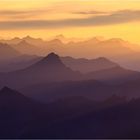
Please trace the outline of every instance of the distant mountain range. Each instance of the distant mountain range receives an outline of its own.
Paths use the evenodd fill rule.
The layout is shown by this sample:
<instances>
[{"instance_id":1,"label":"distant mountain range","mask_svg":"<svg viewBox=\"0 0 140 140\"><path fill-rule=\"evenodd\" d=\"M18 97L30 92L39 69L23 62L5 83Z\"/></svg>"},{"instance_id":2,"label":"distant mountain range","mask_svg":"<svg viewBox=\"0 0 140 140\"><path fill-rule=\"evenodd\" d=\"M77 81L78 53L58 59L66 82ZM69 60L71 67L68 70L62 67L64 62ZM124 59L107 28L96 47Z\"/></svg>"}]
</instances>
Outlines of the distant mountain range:
<instances>
[{"instance_id":1,"label":"distant mountain range","mask_svg":"<svg viewBox=\"0 0 140 140\"><path fill-rule=\"evenodd\" d=\"M11 40L1 40L0 47L0 139L77 139L90 139L133 138L140 138L140 112L140 72L125 68L133 66L133 69L139 68L139 64L140 58L139 53L131 49L132 47L130 43L119 39L112 39L106 40L98 38L94 38L82 41L74 41L75 39L70 40L61 35L60 35L49 41L45 41L40 38L36 39L29 36L22 38L15 38Z\"/></svg>"},{"instance_id":2,"label":"distant mountain range","mask_svg":"<svg viewBox=\"0 0 140 140\"><path fill-rule=\"evenodd\" d=\"M43 41L43 40L39 38L36 39L29 36L28 36L21 39L19 38L15 38L11 40L0 40L0 42L5 43L6 43L13 46L16 45L16 46L20 44L25 47L26 46L28 46L28 48L25 52L29 54L30 50L30 47L36 46L35 48L35 50L38 45L38 49L42 49L43 48L42 54L44 55L43 51L47 53L51 52L53 51L58 53L61 55L66 55L76 57L94 58L97 57L107 57L111 58L122 55L136 52L132 50L132 49L134 45L121 39L115 38L107 40L102 40L96 37L91 39L77 42L73 42L71 41L67 43L63 43L61 38L60 40L59 38L61 37L57 37L51 40L47 41ZM39 50L38 55L40 55L40 51ZM26 51L29 49L29 52ZM24 46L23 44L24 42Z\"/></svg>"},{"instance_id":3,"label":"distant mountain range","mask_svg":"<svg viewBox=\"0 0 140 140\"><path fill-rule=\"evenodd\" d=\"M116 62L127 68L139 71L140 69L140 65L139 67L138 62L140 59L139 55L140 53L140 46L123 40L118 38L114 38L106 40L105 39L101 39L98 37L93 38L85 40L79 39L78 40L74 39L67 39L62 35L60 35L53 38L50 40L45 41L40 38L33 38L29 36L27 36L23 38L17 38L17 37L10 40L0 40L1 43L6 43L11 46L18 51L23 54L33 55L46 56L46 54L53 52L55 52L62 56L70 56L76 58L83 58L94 59L100 57L104 57Z\"/></svg>"},{"instance_id":4,"label":"distant mountain range","mask_svg":"<svg viewBox=\"0 0 140 140\"><path fill-rule=\"evenodd\" d=\"M73 70L77 70L81 72L82 73L87 73L91 72L96 71L107 69L119 66L118 64L111 61L110 60L103 57L102 57L95 59L90 59L80 58L78 59L70 57L61 57L62 62L66 65L73 69Z\"/></svg>"},{"instance_id":5,"label":"distant mountain range","mask_svg":"<svg viewBox=\"0 0 140 140\"><path fill-rule=\"evenodd\" d=\"M37 46L31 44L24 40L22 41L15 45L16 44L12 45L13 48L23 54L30 55L38 55L39 53L40 50L41 52L41 46L40 48Z\"/></svg>"},{"instance_id":6,"label":"distant mountain range","mask_svg":"<svg viewBox=\"0 0 140 140\"><path fill-rule=\"evenodd\" d=\"M70 57L60 57L61 61L67 66L71 68L72 70L76 71L80 71L82 73L86 73L101 70L109 68L114 68L112 67L118 66L118 64L113 62L106 58L102 57L95 59L88 59L82 58L78 59ZM3 59L3 62L1 59L0 68L0 72L8 72L25 68L40 60L44 58L45 57L33 55L26 55L22 54L20 55L15 55L18 57L14 57L10 59ZM26 48L26 45L25 47L22 48ZM11 64L13 65L10 65Z\"/></svg>"},{"instance_id":7,"label":"distant mountain range","mask_svg":"<svg viewBox=\"0 0 140 140\"><path fill-rule=\"evenodd\" d=\"M19 70L7 73L1 73L0 78L0 85L9 85L11 88L11 86L15 88L16 87L24 87L25 85L28 86L34 84L47 82L60 81L74 80L78 80L82 79L82 75L77 71L73 71L69 68L64 65L61 61L58 55L51 53L46 57L40 60L34 64L31 65L26 68Z\"/></svg>"},{"instance_id":8,"label":"distant mountain range","mask_svg":"<svg viewBox=\"0 0 140 140\"><path fill-rule=\"evenodd\" d=\"M92 79L101 81L105 81L111 83L113 82L118 83L122 83L126 81L133 80L140 78L140 73L138 72L133 71L125 69L114 63L104 58L100 58L96 60L86 60L73 59L71 58L69 62L71 61L73 65L70 66L66 61L67 61L67 57L61 59L66 60L64 64L59 56L54 53L50 53L49 55L45 57L38 60L38 59L33 61L31 65L30 65L25 68L11 72L5 73L1 73L0 76L0 83L1 87L6 85L11 87L14 88L18 87L18 88L27 86L37 84L48 82L57 82L73 80L73 81L82 80L87 80ZM88 66L91 65L90 69L86 66ZM76 68L76 65L74 64L78 64ZM85 70L85 66L87 67ZM104 63L104 65L101 64Z\"/></svg>"},{"instance_id":9,"label":"distant mountain range","mask_svg":"<svg viewBox=\"0 0 140 140\"><path fill-rule=\"evenodd\" d=\"M121 83L131 80L139 79L140 77L140 73L135 71L125 69L119 66L116 66L116 67L105 69L93 72L91 72L88 74L89 78L94 79L101 81L105 81L113 84L114 83Z\"/></svg>"},{"instance_id":10,"label":"distant mountain range","mask_svg":"<svg viewBox=\"0 0 140 140\"><path fill-rule=\"evenodd\" d=\"M17 44L21 42L21 41L25 41L33 45L36 45L40 43L41 42L43 42L43 40L39 38L35 39L37 38L33 38L29 36L25 36L27 37L20 38L16 37L12 39L7 40L1 39L0 42L14 45L15 44Z\"/></svg>"},{"instance_id":11,"label":"distant mountain range","mask_svg":"<svg viewBox=\"0 0 140 140\"><path fill-rule=\"evenodd\" d=\"M14 58L15 58L21 55L18 51L12 48L10 48L12 47L7 44L0 43L0 61L8 60Z\"/></svg>"}]
</instances>

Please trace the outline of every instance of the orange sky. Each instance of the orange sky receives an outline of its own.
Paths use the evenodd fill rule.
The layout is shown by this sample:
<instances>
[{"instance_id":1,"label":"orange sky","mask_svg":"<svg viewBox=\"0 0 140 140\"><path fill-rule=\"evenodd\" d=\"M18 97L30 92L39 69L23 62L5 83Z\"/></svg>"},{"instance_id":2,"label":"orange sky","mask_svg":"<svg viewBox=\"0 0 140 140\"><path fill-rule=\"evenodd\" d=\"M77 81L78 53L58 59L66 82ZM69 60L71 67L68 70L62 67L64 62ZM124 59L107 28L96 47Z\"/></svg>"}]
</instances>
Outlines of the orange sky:
<instances>
[{"instance_id":1,"label":"orange sky","mask_svg":"<svg viewBox=\"0 0 140 140\"><path fill-rule=\"evenodd\" d=\"M140 32L140 0L0 0L1 4L0 5L0 37L6 37L4 38L18 36L22 37L23 36L30 35L34 37L40 37L45 38L59 34L63 34L68 37L77 37L84 38L94 36L103 36L106 38L119 37L129 41L138 43L140 44L139 40Z\"/></svg>"}]
</instances>

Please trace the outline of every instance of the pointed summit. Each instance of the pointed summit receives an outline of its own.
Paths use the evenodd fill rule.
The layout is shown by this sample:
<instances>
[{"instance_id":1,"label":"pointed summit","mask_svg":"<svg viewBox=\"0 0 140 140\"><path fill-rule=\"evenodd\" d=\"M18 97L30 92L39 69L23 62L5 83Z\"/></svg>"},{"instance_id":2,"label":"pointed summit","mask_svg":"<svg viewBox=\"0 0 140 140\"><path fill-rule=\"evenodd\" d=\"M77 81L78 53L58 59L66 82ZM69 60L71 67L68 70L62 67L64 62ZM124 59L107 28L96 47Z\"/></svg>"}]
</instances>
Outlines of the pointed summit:
<instances>
[{"instance_id":1,"label":"pointed summit","mask_svg":"<svg viewBox=\"0 0 140 140\"><path fill-rule=\"evenodd\" d=\"M24 45L25 46L29 45L26 40L21 40L23 41L19 42L19 45Z\"/></svg>"},{"instance_id":2,"label":"pointed summit","mask_svg":"<svg viewBox=\"0 0 140 140\"><path fill-rule=\"evenodd\" d=\"M63 42L64 40L65 42L65 36L62 34L58 35L54 38L57 39Z\"/></svg>"},{"instance_id":3,"label":"pointed summit","mask_svg":"<svg viewBox=\"0 0 140 140\"><path fill-rule=\"evenodd\" d=\"M64 35L62 34L60 34L56 36L56 38L60 38L58 37L64 38Z\"/></svg>"},{"instance_id":4,"label":"pointed summit","mask_svg":"<svg viewBox=\"0 0 140 140\"><path fill-rule=\"evenodd\" d=\"M104 57L100 57L98 58L93 60L95 61L96 60L97 62L101 62L105 64L109 64L113 66L119 66L117 63L113 62L108 59Z\"/></svg>"},{"instance_id":5,"label":"pointed summit","mask_svg":"<svg viewBox=\"0 0 140 140\"><path fill-rule=\"evenodd\" d=\"M30 39L31 39L33 38L29 36L29 35L25 37L24 36L23 40Z\"/></svg>"},{"instance_id":6,"label":"pointed summit","mask_svg":"<svg viewBox=\"0 0 140 140\"><path fill-rule=\"evenodd\" d=\"M60 57L56 54L52 52L53 53L48 54L47 58L58 58Z\"/></svg>"},{"instance_id":7,"label":"pointed summit","mask_svg":"<svg viewBox=\"0 0 140 140\"><path fill-rule=\"evenodd\" d=\"M20 52L19 52L15 49L13 48L9 45L5 43L0 43L0 60L6 60L17 57L21 55Z\"/></svg>"},{"instance_id":8,"label":"pointed summit","mask_svg":"<svg viewBox=\"0 0 140 140\"><path fill-rule=\"evenodd\" d=\"M109 43L113 45L113 44L120 45L126 44L127 42L119 38L114 38L104 41L108 43Z\"/></svg>"},{"instance_id":9,"label":"pointed summit","mask_svg":"<svg viewBox=\"0 0 140 140\"><path fill-rule=\"evenodd\" d=\"M27 41L25 42L35 45L40 44L44 41L40 38L34 38L30 36L27 36L22 39L23 40Z\"/></svg>"},{"instance_id":10,"label":"pointed summit","mask_svg":"<svg viewBox=\"0 0 140 140\"><path fill-rule=\"evenodd\" d=\"M12 90L6 86L4 87L0 90L0 92L4 93L2 92L9 92L10 91L11 93Z\"/></svg>"},{"instance_id":11,"label":"pointed summit","mask_svg":"<svg viewBox=\"0 0 140 140\"><path fill-rule=\"evenodd\" d=\"M53 65L64 65L61 60L59 56L56 54L52 52L52 53L49 54L44 58L40 61L39 60L38 64Z\"/></svg>"},{"instance_id":12,"label":"pointed summit","mask_svg":"<svg viewBox=\"0 0 140 140\"><path fill-rule=\"evenodd\" d=\"M72 71L69 67L65 66L58 55L54 53L51 53L49 54L45 57L36 63L29 67L24 70L23 72L20 72L23 77L23 74L22 74L24 71L24 75L25 73L29 73L25 75L28 75L31 77L35 77L33 78L36 79L34 82L42 81L40 82L46 81L44 82L49 81L62 81L66 80L77 79L77 77L79 78L81 76L79 72ZM33 81L31 78L31 83L33 83ZM24 78L25 80L25 77Z\"/></svg>"},{"instance_id":13,"label":"pointed summit","mask_svg":"<svg viewBox=\"0 0 140 140\"><path fill-rule=\"evenodd\" d=\"M17 91L13 90L6 86L4 87L0 90L0 96L5 97L5 96L8 97L6 96L10 97L12 96L13 97L17 97L21 96Z\"/></svg>"},{"instance_id":14,"label":"pointed summit","mask_svg":"<svg viewBox=\"0 0 140 140\"><path fill-rule=\"evenodd\" d=\"M49 44L54 45L52 44L57 45L61 45L62 43L63 42L59 39L54 39L47 42L47 44L51 45Z\"/></svg>"},{"instance_id":15,"label":"pointed summit","mask_svg":"<svg viewBox=\"0 0 140 140\"><path fill-rule=\"evenodd\" d=\"M48 54L48 56L43 59L47 59L49 61L56 62L60 61L59 62L61 61L58 55L52 52L53 53Z\"/></svg>"}]
</instances>

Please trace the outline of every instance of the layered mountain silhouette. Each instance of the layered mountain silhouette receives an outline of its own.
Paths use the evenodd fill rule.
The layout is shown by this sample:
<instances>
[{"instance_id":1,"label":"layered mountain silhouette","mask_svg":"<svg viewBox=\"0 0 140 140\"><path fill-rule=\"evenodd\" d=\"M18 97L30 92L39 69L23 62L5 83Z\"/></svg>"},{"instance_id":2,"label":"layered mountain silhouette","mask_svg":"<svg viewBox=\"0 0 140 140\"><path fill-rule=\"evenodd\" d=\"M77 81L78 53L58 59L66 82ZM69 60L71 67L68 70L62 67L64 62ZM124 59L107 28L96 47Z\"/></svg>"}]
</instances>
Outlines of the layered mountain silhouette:
<instances>
[{"instance_id":1,"label":"layered mountain silhouette","mask_svg":"<svg viewBox=\"0 0 140 140\"><path fill-rule=\"evenodd\" d=\"M6 59L1 60L0 63L0 72L9 72L18 70L27 68L28 67L32 65L42 59L42 57L40 57L33 55L22 55L24 54L20 55L16 57L8 59L4 60Z\"/></svg>"},{"instance_id":2,"label":"layered mountain silhouette","mask_svg":"<svg viewBox=\"0 0 140 140\"><path fill-rule=\"evenodd\" d=\"M30 44L37 46L39 46L43 44L43 40L40 38L34 38L30 36L27 36L23 38L20 40L24 40Z\"/></svg>"},{"instance_id":3,"label":"layered mountain silhouette","mask_svg":"<svg viewBox=\"0 0 140 140\"><path fill-rule=\"evenodd\" d=\"M69 66L71 69L80 71L82 73L87 73L91 72L96 71L107 69L113 68L119 66L118 64L111 61L110 60L103 57L102 57L95 59L88 59L82 58L78 59L70 57L62 57L61 59L65 65Z\"/></svg>"},{"instance_id":4,"label":"layered mountain silhouette","mask_svg":"<svg viewBox=\"0 0 140 140\"><path fill-rule=\"evenodd\" d=\"M92 38L87 40L77 41L68 39L61 35L49 41L45 41L39 38L33 38L29 36L22 38L16 38L9 40L0 40L0 104L0 138L15 139L23 138L25 139L30 138L35 139L39 138L52 139L58 138L62 139L105 138L140 138L139 129L140 131L140 112L139 114L140 106L140 73L136 71L130 70L123 66L133 66L138 68L139 60L139 52L136 53L132 48L133 45L121 39L116 38L107 40L98 38ZM57 52L60 56L56 54Z\"/></svg>"},{"instance_id":5,"label":"layered mountain silhouette","mask_svg":"<svg viewBox=\"0 0 140 140\"><path fill-rule=\"evenodd\" d=\"M40 50L41 52L41 47L36 46L29 43L25 40L22 40L22 41L15 45L13 45L13 49L14 47L15 49L23 54L34 55L40 54L39 53Z\"/></svg>"},{"instance_id":6,"label":"layered mountain silhouette","mask_svg":"<svg viewBox=\"0 0 140 140\"><path fill-rule=\"evenodd\" d=\"M76 71L80 71L82 73L86 73L101 70L109 68L112 68L118 66L118 64L114 62L110 61L110 60L103 57L98 58L94 59L90 59L80 58L78 59L70 57L60 57L61 61L67 66L71 68L72 70ZM43 59L43 57L34 55L20 55L22 56L14 57L14 58L7 61L4 61L0 63L0 69L1 73L3 71L7 72L8 70L9 72L12 71L17 70L23 68L25 68L42 59ZM25 46L24 48L26 48ZM11 64L13 65L10 65Z\"/></svg>"},{"instance_id":7,"label":"layered mountain silhouette","mask_svg":"<svg viewBox=\"0 0 140 140\"><path fill-rule=\"evenodd\" d=\"M1 43L6 43L15 48L23 42L26 41L27 44L22 48L24 48L28 47L29 51L24 49L23 49L23 53L27 53L29 55L35 55L33 54L44 56L49 53L54 52L58 53L62 56L70 56L76 58L84 58L93 59L100 57L104 57L116 62L127 68L139 71L140 67L138 64L139 59L140 61L139 52L139 45L133 44L127 41L125 41L119 38L114 38L106 40L104 39L100 39L99 37L95 37L90 39L81 39L78 41L74 41L77 39L69 39L66 41L64 36L63 35L59 35L50 40L45 41L40 38L35 38L28 36L21 38L16 37L10 40L0 40ZM33 49L29 49L30 47ZM22 51L22 49L19 50Z\"/></svg>"},{"instance_id":8,"label":"layered mountain silhouette","mask_svg":"<svg viewBox=\"0 0 140 140\"><path fill-rule=\"evenodd\" d=\"M20 42L22 40L18 37L16 37L8 40L2 39L0 41L2 43L12 44L16 44Z\"/></svg>"},{"instance_id":9,"label":"layered mountain silhouette","mask_svg":"<svg viewBox=\"0 0 140 140\"><path fill-rule=\"evenodd\" d=\"M36 104L35 103L32 99L30 99L28 98L17 91L15 90L13 90L7 87L3 87L0 91L0 102L1 106L0 107L6 110L6 109L10 109L9 110L13 108L14 109L16 110L16 108L20 110L21 109L25 107L25 108L29 107L28 105L32 103ZM23 111L27 111L29 110L25 110Z\"/></svg>"},{"instance_id":10,"label":"layered mountain silhouette","mask_svg":"<svg viewBox=\"0 0 140 140\"><path fill-rule=\"evenodd\" d=\"M116 87L105 84L104 83L93 80L86 80L82 81L70 81L60 82L46 83L42 83L31 86L26 87L20 90L28 96L41 102L47 103L49 102L53 102L60 99L65 98L79 96L98 101L99 100L103 100L113 95L115 90L117 89Z\"/></svg>"},{"instance_id":11,"label":"layered mountain silhouette","mask_svg":"<svg viewBox=\"0 0 140 140\"><path fill-rule=\"evenodd\" d=\"M119 105L127 102L122 98L116 97L112 97L102 102L98 102L79 96L64 98L55 102L48 104L42 104L27 97L18 92L7 87L5 87L0 90L0 114L1 112L0 121L0 130L1 128L0 134L0 138L12 138L16 139L23 138L50 138L50 132L52 131L52 127L58 125L56 124L62 123L62 127L63 126L63 122L69 122L69 120L74 119L80 118L84 116L90 114L88 113L96 111L101 110ZM59 129L60 133L63 129L63 127ZM62 133L60 136L63 137ZM71 135L75 137L73 134ZM52 133L55 134L56 132ZM115 102L110 102L113 101Z\"/></svg>"},{"instance_id":12,"label":"layered mountain silhouette","mask_svg":"<svg viewBox=\"0 0 140 140\"><path fill-rule=\"evenodd\" d=\"M114 38L115 39L104 40L100 40L96 38L94 38L89 40L78 42L71 42L67 44L66 43L66 48L68 49L64 49L65 53L64 54L69 56L76 57L83 57L93 59L91 58L100 57L105 57L110 58L112 59L117 57L117 55L119 60L119 56L135 53L130 47L132 45L128 45L128 43L120 39Z\"/></svg>"},{"instance_id":13,"label":"layered mountain silhouette","mask_svg":"<svg viewBox=\"0 0 140 140\"><path fill-rule=\"evenodd\" d=\"M93 111L84 115L82 115L76 118L72 118L68 120L60 121L62 122L57 122L47 129L48 130L46 134L49 138L53 138L53 139L57 138L61 139L65 139L67 138L72 139L76 138L77 139L83 139L81 138L88 139L110 139L115 138L119 139L123 138L127 139L132 138L132 139L140 137L139 130L140 129L139 116L138 110L140 109L140 101L139 99L137 100L133 100L129 102L125 102L116 106L111 107L99 110ZM31 132L27 135L32 137ZM41 137L41 133L42 134L41 132L37 135ZM40 127L38 130L41 129Z\"/></svg>"},{"instance_id":14,"label":"layered mountain silhouette","mask_svg":"<svg viewBox=\"0 0 140 140\"><path fill-rule=\"evenodd\" d=\"M131 80L135 80L140 78L140 73L135 71L125 69L119 66L117 66L115 67L109 68L93 72L91 72L88 74L89 78L93 79L93 78L100 81L105 81L111 83L115 83L115 82L119 83L123 83L128 81Z\"/></svg>"},{"instance_id":15,"label":"layered mountain silhouette","mask_svg":"<svg viewBox=\"0 0 140 140\"><path fill-rule=\"evenodd\" d=\"M20 70L19 70L12 72L1 74L1 80L0 80L1 85L9 85L11 88L11 85L15 87L29 86L31 84L48 82L59 81L76 80L81 79L82 77L80 73L75 71L73 71L69 68L64 65L61 61L58 55L51 53L46 57L40 60L34 64L24 69Z\"/></svg>"},{"instance_id":16,"label":"layered mountain silhouette","mask_svg":"<svg viewBox=\"0 0 140 140\"><path fill-rule=\"evenodd\" d=\"M135 52L130 49L131 47L135 45L128 42L118 38L116 38L105 40L100 39L97 37L82 41L77 42L71 41L70 41L67 43L63 43L61 38L65 38L61 36L59 40L59 37L55 37L55 38L49 41L43 41L42 39L38 38L33 38L29 36L22 38L15 38L11 40L1 40L0 42L2 42L10 44L18 44L23 41L25 41L30 44L36 46L40 47L44 46L44 51L46 51L46 53L49 53L49 51L53 51L61 53L59 54L62 55L66 55L74 57L84 57L89 58L101 57L107 57L111 58L117 56L117 55L121 55L133 53ZM84 51L83 50L82 52L83 48L85 48Z\"/></svg>"},{"instance_id":17,"label":"layered mountain silhouette","mask_svg":"<svg viewBox=\"0 0 140 140\"><path fill-rule=\"evenodd\" d=\"M21 135L25 128L27 128L29 124L30 124L39 118L40 118L40 114L44 114L45 116L45 107L39 103L30 99L26 97L20 93L7 87L5 87L0 90L0 125L0 138L17 138Z\"/></svg>"},{"instance_id":18,"label":"layered mountain silhouette","mask_svg":"<svg viewBox=\"0 0 140 140\"><path fill-rule=\"evenodd\" d=\"M35 38L28 36L26 36L22 38L16 37L12 39L7 40L1 39L0 42L9 44L14 45L15 43L15 45L20 43L22 41L26 41L28 43L36 46L37 44L37 46L42 44L43 40L39 38Z\"/></svg>"},{"instance_id":19,"label":"layered mountain silhouette","mask_svg":"<svg viewBox=\"0 0 140 140\"><path fill-rule=\"evenodd\" d=\"M140 127L139 120L139 115L138 111L140 108L140 99L135 99L128 101L123 97L121 97L114 95L107 99L101 102L97 102L93 100L85 98L80 96L64 98L50 104L42 104L27 97L18 92L7 87L5 87L0 90L0 125L1 132L0 130L0 138L7 139L14 138L12 139L29 138L35 139L38 138L43 138L47 139L52 138L58 138L62 139L71 138L71 139L76 138L132 138L140 138L139 131Z\"/></svg>"},{"instance_id":20,"label":"layered mountain silhouette","mask_svg":"<svg viewBox=\"0 0 140 140\"><path fill-rule=\"evenodd\" d=\"M7 44L0 43L0 61L2 61L14 58L21 55L19 52L12 48Z\"/></svg>"}]
</instances>

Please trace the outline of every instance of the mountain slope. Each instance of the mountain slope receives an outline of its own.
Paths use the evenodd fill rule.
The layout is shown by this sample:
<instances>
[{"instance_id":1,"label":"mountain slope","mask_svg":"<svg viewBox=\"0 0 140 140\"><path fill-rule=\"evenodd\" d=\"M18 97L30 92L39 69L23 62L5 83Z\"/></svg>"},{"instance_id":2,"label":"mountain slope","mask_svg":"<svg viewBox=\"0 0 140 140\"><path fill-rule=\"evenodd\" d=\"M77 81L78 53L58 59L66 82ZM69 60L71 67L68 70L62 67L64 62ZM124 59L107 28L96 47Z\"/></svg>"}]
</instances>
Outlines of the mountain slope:
<instances>
[{"instance_id":1,"label":"mountain slope","mask_svg":"<svg viewBox=\"0 0 140 140\"><path fill-rule=\"evenodd\" d=\"M26 86L24 85L28 86L32 84L42 83L46 82L61 81L73 80L77 80L82 78L81 74L78 72L73 71L69 68L64 65L61 61L58 55L51 53L46 57L40 60L34 64L24 69L13 72L5 73L6 74L1 74L0 85L7 85L11 87L11 86L15 88L17 87L19 87L17 88Z\"/></svg>"},{"instance_id":2,"label":"mountain slope","mask_svg":"<svg viewBox=\"0 0 140 140\"><path fill-rule=\"evenodd\" d=\"M129 138L135 139L135 138L139 139L140 137L139 131L140 129L140 124L139 120L140 114L138 111L140 108L140 99L136 99L138 100L133 100L129 102L123 103L119 105L111 107L96 111L93 111L82 116L75 118L58 122L52 125L47 130L46 136L51 139L56 139L54 138L61 139L124 139L131 139ZM41 136L42 133L38 131L35 131ZM38 128L38 130L40 129L42 128ZM28 136L30 135L31 136L29 133Z\"/></svg>"},{"instance_id":3,"label":"mountain slope","mask_svg":"<svg viewBox=\"0 0 140 140\"><path fill-rule=\"evenodd\" d=\"M24 40L23 40L17 44L13 45L12 44L13 48L14 48L18 51L22 53L22 54L35 55L39 54L40 50L41 52L41 47L36 46L31 44Z\"/></svg>"},{"instance_id":4,"label":"mountain slope","mask_svg":"<svg viewBox=\"0 0 140 140\"><path fill-rule=\"evenodd\" d=\"M28 43L33 45L38 46L42 45L44 42L41 38L34 38L30 36L27 36L21 39L24 40Z\"/></svg>"},{"instance_id":5,"label":"mountain slope","mask_svg":"<svg viewBox=\"0 0 140 140\"><path fill-rule=\"evenodd\" d=\"M100 110L121 104L127 102L122 98L116 97L116 96L104 101L105 102L95 102L89 99L80 96L74 97L64 98L53 103L49 104L41 104L31 99L26 97L20 93L7 87L4 87L4 88L0 90L0 114L1 112L0 119L0 138L4 138L3 139L7 138L13 139L26 138L49 138L49 132L52 131L52 126L60 123L67 122L71 119L73 120L88 114L91 112ZM56 131L61 131L64 127L60 128Z\"/></svg>"},{"instance_id":6,"label":"mountain slope","mask_svg":"<svg viewBox=\"0 0 140 140\"><path fill-rule=\"evenodd\" d=\"M63 51L66 52L62 55L68 55L68 56L84 58L92 59L98 57L102 57L111 58L111 59L115 57L115 58L123 55L127 55L133 53L135 53L136 52L132 50L128 44L128 43L120 39L116 38L107 40L102 40L104 41L94 38L93 39L79 42L71 42L66 44L65 47L66 49Z\"/></svg>"},{"instance_id":7,"label":"mountain slope","mask_svg":"<svg viewBox=\"0 0 140 140\"><path fill-rule=\"evenodd\" d=\"M88 77L92 79L93 78L100 81L105 81L111 83L122 83L124 82L133 80L138 79L140 78L140 73L135 71L125 69L119 66L116 66L116 67L104 69L105 70L101 70L94 72L90 72L92 73L87 74Z\"/></svg>"},{"instance_id":8,"label":"mountain slope","mask_svg":"<svg viewBox=\"0 0 140 140\"><path fill-rule=\"evenodd\" d=\"M18 136L24 132L24 129L28 127L29 124L32 124L33 121L40 118L40 114L44 114L45 116L45 111L43 105L26 97L18 92L7 87L4 87L4 88L0 90L0 128L0 138L18 138ZM47 116L46 117L47 119Z\"/></svg>"},{"instance_id":9,"label":"mountain slope","mask_svg":"<svg viewBox=\"0 0 140 140\"><path fill-rule=\"evenodd\" d=\"M9 59L11 60L7 59L9 60L4 60L0 62L0 72L9 72L18 70L27 68L28 67L31 65L32 65L42 59L42 57L40 57L33 55L21 55L16 57Z\"/></svg>"},{"instance_id":10,"label":"mountain slope","mask_svg":"<svg viewBox=\"0 0 140 140\"><path fill-rule=\"evenodd\" d=\"M65 98L78 96L85 97L85 98L98 101L99 100L103 100L113 95L115 90L116 91L118 90L115 86L111 86L104 83L93 80L89 80L85 81L72 81L62 82L44 83L38 84L21 89L22 92L27 94L26 95L32 98L46 103L55 101L59 99Z\"/></svg>"},{"instance_id":11,"label":"mountain slope","mask_svg":"<svg viewBox=\"0 0 140 140\"><path fill-rule=\"evenodd\" d=\"M80 58L82 59L77 59L70 57L62 57L61 59L63 63L71 68L71 69L79 71L82 73L86 73L100 70L112 68L118 66L119 66L119 65L103 57L102 57L95 59L88 59Z\"/></svg>"},{"instance_id":12,"label":"mountain slope","mask_svg":"<svg viewBox=\"0 0 140 140\"><path fill-rule=\"evenodd\" d=\"M0 43L0 61L2 61L14 58L21 55L20 53L7 44Z\"/></svg>"}]
</instances>

